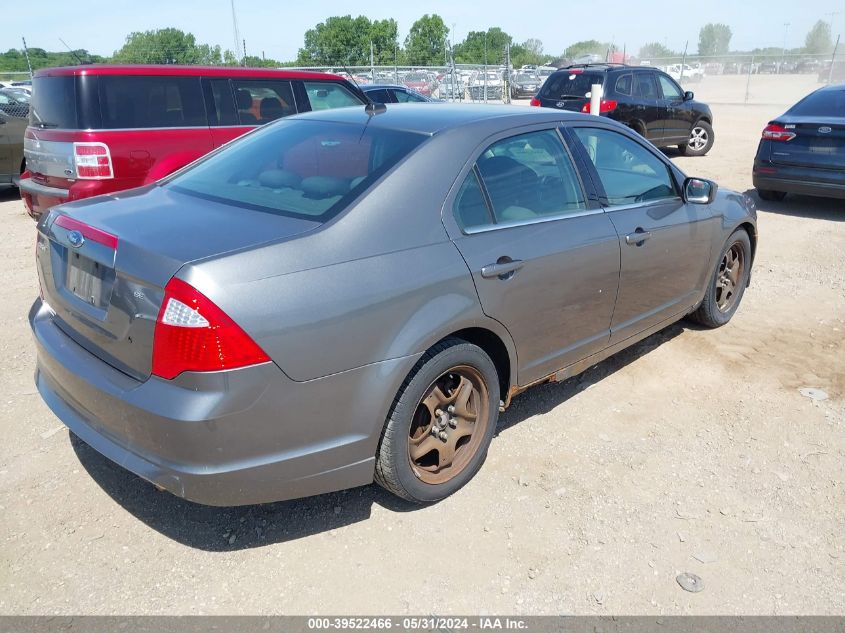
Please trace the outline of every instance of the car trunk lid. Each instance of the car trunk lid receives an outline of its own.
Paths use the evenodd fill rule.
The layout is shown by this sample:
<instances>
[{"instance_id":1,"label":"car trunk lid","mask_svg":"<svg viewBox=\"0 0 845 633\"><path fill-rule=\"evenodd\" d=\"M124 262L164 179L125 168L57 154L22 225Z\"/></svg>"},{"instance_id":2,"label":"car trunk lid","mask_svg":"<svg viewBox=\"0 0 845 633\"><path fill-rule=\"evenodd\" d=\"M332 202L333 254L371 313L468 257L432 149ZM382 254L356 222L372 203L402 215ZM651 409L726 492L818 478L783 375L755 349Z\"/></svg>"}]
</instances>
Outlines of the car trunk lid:
<instances>
[{"instance_id":1,"label":"car trunk lid","mask_svg":"<svg viewBox=\"0 0 845 633\"><path fill-rule=\"evenodd\" d=\"M166 284L184 264L296 235L319 226L318 222L243 209L235 216L229 206L183 194L156 186L144 188L58 207L40 223L36 253L42 296L54 313L55 324L78 344L107 363L138 380L145 380L151 373L153 335Z\"/></svg>"},{"instance_id":2,"label":"car trunk lid","mask_svg":"<svg viewBox=\"0 0 845 633\"><path fill-rule=\"evenodd\" d=\"M793 116L781 118L774 122L795 135L791 140L783 142L770 141L770 161L775 164L818 167L824 169L845 169L845 121L840 117L812 117Z\"/></svg>"}]
</instances>

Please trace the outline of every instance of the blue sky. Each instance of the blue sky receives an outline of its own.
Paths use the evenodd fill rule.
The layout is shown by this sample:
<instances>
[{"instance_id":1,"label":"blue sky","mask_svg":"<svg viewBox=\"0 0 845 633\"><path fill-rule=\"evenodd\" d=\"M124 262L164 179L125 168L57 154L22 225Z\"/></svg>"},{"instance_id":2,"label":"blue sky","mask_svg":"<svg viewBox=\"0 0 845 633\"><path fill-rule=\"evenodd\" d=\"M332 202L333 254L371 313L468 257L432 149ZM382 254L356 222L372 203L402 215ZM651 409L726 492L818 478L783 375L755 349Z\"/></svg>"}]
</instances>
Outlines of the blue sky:
<instances>
[{"instance_id":1,"label":"blue sky","mask_svg":"<svg viewBox=\"0 0 845 633\"><path fill-rule=\"evenodd\" d=\"M468 32L498 25L520 42L530 37L540 38L547 53L560 54L569 44L582 39L611 40L635 53L645 42L658 41L680 51L688 39L691 53L696 51L699 27L706 22L725 22L733 28L732 49L784 45L784 23L788 22L787 47L801 46L806 33L817 19L831 20L830 12L841 11L834 19L834 34L845 31L845 4L840 0L768 0L711 0L697 3L644 0L637 1L607 0L601 2L546 0L524 3L509 0L486 0L483 4L461 0L430 0L420 3L397 0L366 0L359 3L334 0L299 1L235 0L240 33L247 41L247 53L283 60L293 59L302 45L304 32L330 15L362 14L372 19L396 18L403 41L413 21L425 13L438 13L455 33L455 42L463 39ZM35 10L16 5L3 12L0 49L21 48L20 36L25 36L29 46L61 51L60 36L73 48L85 48L97 54L110 54L121 46L128 32L173 26L193 33L200 42L233 48L230 0L124 0L73 2L62 0L41 0Z\"/></svg>"}]
</instances>

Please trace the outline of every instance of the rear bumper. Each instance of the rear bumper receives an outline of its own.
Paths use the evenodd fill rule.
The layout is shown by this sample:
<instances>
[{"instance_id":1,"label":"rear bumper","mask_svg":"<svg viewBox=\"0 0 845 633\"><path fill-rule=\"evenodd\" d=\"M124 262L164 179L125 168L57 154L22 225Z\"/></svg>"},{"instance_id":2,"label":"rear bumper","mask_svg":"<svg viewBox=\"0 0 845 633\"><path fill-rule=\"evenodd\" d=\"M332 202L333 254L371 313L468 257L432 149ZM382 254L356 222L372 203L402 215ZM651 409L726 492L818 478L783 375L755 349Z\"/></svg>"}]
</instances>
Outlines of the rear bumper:
<instances>
[{"instance_id":1,"label":"rear bumper","mask_svg":"<svg viewBox=\"0 0 845 633\"><path fill-rule=\"evenodd\" d=\"M755 161L752 178L754 187L758 189L831 198L845 199L845 171L829 169L817 169L804 167L777 165L771 163ZM776 170L772 173L761 173L760 168L767 170Z\"/></svg>"},{"instance_id":2,"label":"rear bumper","mask_svg":"<svg viewBox=\"0 0 845 633\"><path fill-rule=\"evenodd\" d=\"M134 180L126 179L82 180L68 181L68 188L45 185L37 182L25 173L19 184L20 193L30 216L37 221L54 206L67 202L84 199L136 187L140 184Z\"/></svg>"},{"instance_id":3,"label":"rear bumper","mask_svg":"<svg viewBox=\"0 0 845 633\"><path fill-rule=\"evenodd\" d=\"M384 362L306 382L294 382L272 363L235 370L204 374L186 373L171 381L152 377L142 383L121 373L77 345L53 324L51 308L38 299L29 314L37 349L36 385L45 402L71 431L104 456L137 475L185 499L209 505L226 506L269 502L313 495L371 483L377 443L392 397L417 357Z\"/></svg>"}]
</instances>

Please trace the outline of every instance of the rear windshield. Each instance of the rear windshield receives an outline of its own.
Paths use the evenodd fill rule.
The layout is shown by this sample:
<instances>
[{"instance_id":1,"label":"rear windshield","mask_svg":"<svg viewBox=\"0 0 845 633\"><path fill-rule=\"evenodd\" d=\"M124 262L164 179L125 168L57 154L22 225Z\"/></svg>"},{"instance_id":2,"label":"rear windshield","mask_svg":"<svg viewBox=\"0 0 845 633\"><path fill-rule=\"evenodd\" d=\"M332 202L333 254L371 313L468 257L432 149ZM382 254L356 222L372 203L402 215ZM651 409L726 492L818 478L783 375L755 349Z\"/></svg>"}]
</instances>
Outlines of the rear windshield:
<instances>
[{"instance_id":1,"label":"rear windshield","mask_svg":"<svg viewBox=\"0 0 845 633\"><path fill-rule=\"evenodd\" d=\"M836 89L832 90L823 90L815 92L811 94L791 108L788 113L797 116L830 117L845 117L845 89Z\"/></svg>"},{"instance_id":2,"label":"rear windshield","mask_svg":"<svg viewBox=\"0 0 845 633\"><path fill-rule=\"evenodd\" d=\"M553 99L574 98L586 98L590 92L592 84L603 84L605 74L599 73L571 72L562 71L553 75L547 79L542 89L538 95L543 98Z\"/></svg>"},{"instance_id":3,"label":"rear windshield","mask_svg":"<svg viewBox=\"0 0 845 633\"><path fill-rule=\"evenodd\" d=\"M76 82L74 76L57 76L55 77L35 77L33 84L32 96L30 103L30 125L42 127L76 129L78 125L76 91Z\"/></svg>"},{"instance_id":4,"label":"rear windshield","mask_svg":"<svg viewBox=\"0 0 845 633\"><path fill-rule=\"evenodd\" d=\"M207 199L279 215L322 221L328 220L350 204L366 187L400 161L427 137L421 134L368 127L360 125L301 120L282 120L249 135L198 163L193 167L168 181L165 185L177 191Z\"/></svg>"}]
</instances>

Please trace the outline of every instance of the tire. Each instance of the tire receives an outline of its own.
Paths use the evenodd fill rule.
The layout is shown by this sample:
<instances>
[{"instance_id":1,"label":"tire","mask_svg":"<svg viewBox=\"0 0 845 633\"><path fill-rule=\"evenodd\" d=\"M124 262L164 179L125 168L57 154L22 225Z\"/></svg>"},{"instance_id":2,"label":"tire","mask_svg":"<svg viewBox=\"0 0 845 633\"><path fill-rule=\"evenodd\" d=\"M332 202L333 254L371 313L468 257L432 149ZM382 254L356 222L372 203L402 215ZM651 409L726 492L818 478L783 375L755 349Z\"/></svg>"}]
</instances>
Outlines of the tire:
<instances>
[{"instance_id":1,"label":"tire","mask_svg":"<svg viewBox=\"0 0 845 633\"><path fill-rule=\"evenodd\" d=\"M728 322L736 311L740 303L749 280L751 261L751 243L747 232L743 229L738 229L730 236L720 254L701 304L694 312L689 315L690 319L708 328L720 327ZM733 249L738 249L733 253L741 253L740 268L735 276L727 274L728 277L734 277L732 294L726 291L723 280L726 276L726 264Z\"/></svg>"},{"instance_id":2,"label":"tire","mask_svg":"<svg viewBox=\"0 0 845 633\"><path fill-rule=\"evenodd\" d=\"M693 127L690 134L690 140L686 143L678 145L679 152L686 156L703 156L707 154L713 146L715 139L714 131L711 125L705 121L699 121Z\"/></svg>"},{"instance_id":3,"label":"tire","mask_svg":"<svg viewBox=\"0 0 845 633\"><path fill-rule=\"evenodd\" d=\"M786 192L770 190L757 189L758 196L763 200L768 201L781 201L786 197Z\"/></svg>"},{"instance_id":4,"label":"tire","mask_svg":"<svg viewBox=\"0 0 845 633\"><path fill-rule=\"evenodd\" d=\"M388 491L406 500L419 504L436 502L456 492L474 476L483 464L496 427L500 394L497 370L491 359L481 348L460 339L451 338L438 343L422 356L401 386L391 407L378 445L375 469L375 481ZM433 402L444 402L436 397L435 386L441 386L440 395L449 395L449 385L465 385L464 380L474 385L470 400L463 408L467 412L467 419L460 417L460 399L454 400L447 413L436 408L449 419L448 426L442 417L436 417L431 411ZM440 447L448 454L455 445L452 464L444 467L430 463L443 459ZM435 433L438 429L449 434L449 440L443 440ZM455 388L450 396L460 398L460 389ZM414 449L421 453L414 461L411 456ZM470 424L469 419L474 409L476 420ZM468 428L478 430L465 436ZM476 390L475 382L484 387Z\"/></svg>"}]
</instances>

